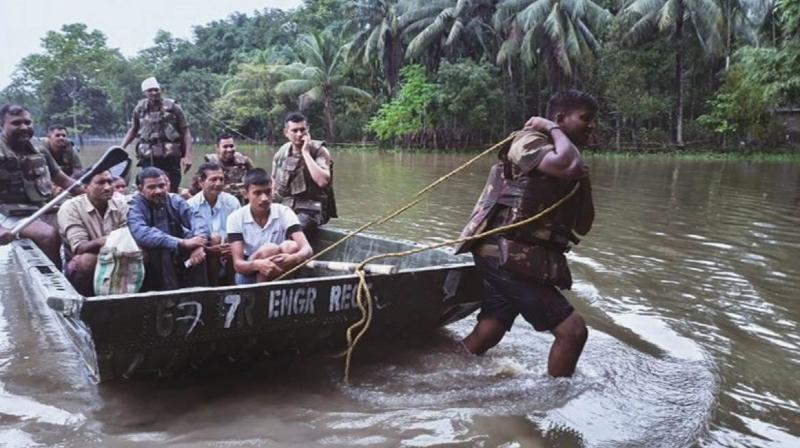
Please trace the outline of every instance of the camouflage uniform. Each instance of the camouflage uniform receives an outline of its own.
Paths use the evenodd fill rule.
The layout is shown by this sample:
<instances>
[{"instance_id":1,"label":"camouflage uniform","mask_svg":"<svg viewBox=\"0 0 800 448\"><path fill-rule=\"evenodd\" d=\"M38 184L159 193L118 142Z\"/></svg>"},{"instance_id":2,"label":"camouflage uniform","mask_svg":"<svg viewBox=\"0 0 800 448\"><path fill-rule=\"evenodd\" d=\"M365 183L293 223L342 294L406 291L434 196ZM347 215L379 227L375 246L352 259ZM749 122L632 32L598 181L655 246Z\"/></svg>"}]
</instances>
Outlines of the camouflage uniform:
<instances>
[{"instance_id":1,"label":"camouflage uniform","mask_svg":"<svg viewBox=\"0 0 800 448\"><path fill-rule=\"evenodd\" d=\"M141 167L152 166L158 167L166 172L170 179L172 191L176 192L181 180L180 158L186 154L182 139L183 130L189 127L181 108L174 100L165 98L161 102L161 107L154 111L149 108L147 99L140 100L132 112L134 123L139 125L138 140L136 147L136 153L139 159L138 165Z\"/></svg>"},{"instance_id":2,"label":"camouflage uniform","mask_svg":"<svg viewBox=\"0 0 800 448\"><path fill-rule=\"evenodd\" d=\"M275 187L276 195L273 200L288 206L297 214L304 230L310 230L326 223L332 217L337 217L336 205L332 187L333 181L333 163L323 141L312 141L310 147L310 156L322 167L327 167L331 174L331 181L327 187L321 188L315 183L301 155L292 153L292 145L289 141L281 147L274 156L272 168L272 176Z\"/></svg>"},{"instance_id":3,"label":"camouflage uniform","mask_svg":"<svg viewBox=\"0 0 800 448\"><path fill-rule=\"evenodd\" d=\"M52 176L58 175L60 169L48 151L29 143L23 153L18 153L11 148L4 135L0 135L0 225L6 228L10 228L14 226L19 217L29 215L52 198L53 194Z\"/></svg>"},{"instance_id":4,"label":"camouflage uniform","mask_svg":"<svg viewBox=\"0 0 800 448\"><path fill-rule=\"evenodd\" d=\"M552 329L572 312L572 308L557 288L569 289L573 281L564 253L569 250L570 244L579 241L572 230L581 217L581 202L590 199L583 196L586 190L580 189L578 193L550 213L528 225L459 246L457 252L472 251L478 268L484 278L486 294L480 317L494 316L510 328L516 315L520 313L540 331ZM553 144L545 134L525 130L519 132L510 146L500 152L501 161L492 167L485 187L461 236L467 237L495 228L522 221L553 205L572 190L576 182L553 178L535 170L548 152L553 150Z\"/></svg>"},{"instance_id":5,"label":"camouflage uniform","mask_svg":"<svg viewBox=\"0 0 800 448\"><path fill-rule=\"evenodd\" d=\"M241 203L245 203L245 197L243 183L243 179L246 172L254 168L255 166L250 158L237 152L235 152L233 161L228 163L223 162L217 154L208 154L204 156L206 162L213 163L222 166L224 174L224 191L237 197Z\"/></svg>"},{"instance_id":6,"label":"camouflage uniform","mask_svg":"<svg viewBox=\"0 0 800 448\"><path fill-rule=\"evenodd\" d=\"M82 170L83 168L79 155L71 142L67 145L66 149L59 151L52 148L48 139L46 138L42 140L44 146L49 152L61 169L66 175L71 177Z\"/></svg>"}]
</instances>

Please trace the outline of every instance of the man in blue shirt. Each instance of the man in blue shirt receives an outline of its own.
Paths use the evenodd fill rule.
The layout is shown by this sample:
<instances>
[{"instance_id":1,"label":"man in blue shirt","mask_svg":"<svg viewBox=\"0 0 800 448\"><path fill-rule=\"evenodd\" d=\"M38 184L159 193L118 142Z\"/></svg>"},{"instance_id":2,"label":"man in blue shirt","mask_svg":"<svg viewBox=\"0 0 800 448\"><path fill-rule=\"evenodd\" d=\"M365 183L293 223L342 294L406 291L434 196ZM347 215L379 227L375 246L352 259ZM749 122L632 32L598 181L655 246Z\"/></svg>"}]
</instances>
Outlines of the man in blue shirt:
<instances>
[{"instance_id":1,"label":"man in blue shirt","mask_svg":"<svg viewBox=\"0 0 800 448\"><path fill-rule=\"evenodd\" d=\"M133 197L129 203L128 224L133 238L145 254L145 275L142 291L169 290L187 287L207 285L204 248L209 237L208 229L199 217L195 218L193 211L186 201L176 195L169 194L165 174L160 168L146 167L138 174L136 181L140 194Z\"/></svg>"},{"instance_id":2,"label":"man in blue shirt","mask_svg":"<svg viewBox=\"0 0 800 448\"><path fill-rule=\"evenodd\" d=\"M210 232L210 241L206 248L209 286L219 286L233 283L233 267L230 246L226 237L226 224L228 216L240 207L240 202L234 195L224 192L225 180L222 166L209 162L200 166L196 176L199 180L202 190L187 201L194 213L194 219L199 220L193 223L193 227L206 226Z\"/></svg>"}]
</instances>

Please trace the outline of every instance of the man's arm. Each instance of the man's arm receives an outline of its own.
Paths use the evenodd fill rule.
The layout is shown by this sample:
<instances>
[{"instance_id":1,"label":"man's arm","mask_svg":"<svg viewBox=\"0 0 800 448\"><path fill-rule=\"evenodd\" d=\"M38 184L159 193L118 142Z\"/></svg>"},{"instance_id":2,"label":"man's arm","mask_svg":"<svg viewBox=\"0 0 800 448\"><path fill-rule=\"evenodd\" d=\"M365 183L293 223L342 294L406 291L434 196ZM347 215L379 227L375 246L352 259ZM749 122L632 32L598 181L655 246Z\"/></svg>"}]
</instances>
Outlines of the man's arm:
<instances>
[{"instance_id":1,"label":"man's arm","mask_svg":"<svg viewBox=\"0 0 800 448\"><path fill-rule=\"evenodd\" d=\"M178 129L183 145L183 155L181 162L184 168L183 172L185 173L189 171L192 165L193 150L192 143L192 136L187 122L183 112L179 105L175 104L174 109L178 125Z\"/></svg>"},{"instance_id":2,"label":"man's arm","mask_svg":"<svg viewBox=\"0 0 800 448\"><path fill-rule=\"evenodd\" d=\"M292 254L286 254L282 253L271 257L269 259L283 269L288 270L298 265L313 255L313 251L305 235L300 229L291 234L291 239L297 244L300 249L296 252Z\"/></svg>"},{"instance_id":3,"label":"man's arm","mask_svg":"<svg viewBox=\"0 0 800 448\"><path fill-rule=\"evenodd\" d=\"M552 121L539 117L533 117L526 123L525 128L533 130L549 136L552 139L554 147L552 152L547 153L537 167L540 172L560 179L575 180L580 179L584 174L584 166L581 154L578 149L556 124Z\"/></svg>"},{"instance_id":4,"label":"man's arm","mask_svg":"<svg viewBox=\"0 0 800 448\"><path fill-rule=\"evenodd\" d=\"M128 215L128 225L132 235L139 246L144 249L149 248L165 248L175 252L179 246L180 239L170 235L155 227L147 225L145 206L139 201L131 203Z\"/></svg>"},{"instance_id":5,"label":"man's arm","mask_svg":"<svg viewBox=\"0 0 800 448\"><path fill-rule=\"evenodd\" d=\"M77 183L76 181L65 174L60 168L48 150L41 150L41 152L45 158L48 169L53 183L62 189L68 189ZM70 189L71 193L75 196L85 193L83 186L78 184L73 188Z\"/></svg>"},{"instance_id":6,"label":"man's arm","mask_svg":"<svg viewBox=\"0 0 800 448\"><path fill-rule=\"evenodd\" d=\"M592 191L590 180L588 172L585 175L580 181L581 186L577 193L579 196L579 212L575 227L575 231L581 235L586 235L591 229L595 216L595 212L593 204Z\"/></svg>"},{"instance_id":7,"label":"man's arm","mask_svg":"<svg viewBox=\"0 0 800 448\"><path fill-rule=\"evenodd\" d=\"M64 241L75 255L86 253L98 253L105 242L105 236L90 241L88 232L83 223L77 208L79 205L74 199L65 203L59 210L57 214L57 221L60 233Z\"/></svg>"},{"instance_id":8,"label":"man's arm","mask_svg":"<svg viewBox=\"0 0 800 448\"><path fill-rule=\"evenodd\" d=\"M75 147L70 146L71 156L71 161L75 171L79 171L83 169L83 166L80 157L78 153L74 148Z\"/></svg>"},{"instance_id":9,"label":"man's arm","mask_svg":"<svg viewBox=\"0 0 800 448\"><path fill-rule=\"evenodd\" d=\"M317 185L321 188L327 187L330 181L330 172L328 168L328 165L330 158L328 150L324 146L320 148L318 157L322 160L325 166L321 166L310 154L310 146L313 144L309 134L304 135L304 144L301 149L301 153L305 163L309 170L311 177Z\"/></svg>"},{"instance_id":10,"label":"man's arm","mask_svg":"<svg viewBox=\"0 0 800 448\"><path fill-rule=\"evenodd\" d=\"M126 134L121 144L122 148L125 149L136 137L138 133L140 126L138 116L138 112L136 108L134 108L132 119L132 123L131 127Z\"/></svg>"}]
</instances>

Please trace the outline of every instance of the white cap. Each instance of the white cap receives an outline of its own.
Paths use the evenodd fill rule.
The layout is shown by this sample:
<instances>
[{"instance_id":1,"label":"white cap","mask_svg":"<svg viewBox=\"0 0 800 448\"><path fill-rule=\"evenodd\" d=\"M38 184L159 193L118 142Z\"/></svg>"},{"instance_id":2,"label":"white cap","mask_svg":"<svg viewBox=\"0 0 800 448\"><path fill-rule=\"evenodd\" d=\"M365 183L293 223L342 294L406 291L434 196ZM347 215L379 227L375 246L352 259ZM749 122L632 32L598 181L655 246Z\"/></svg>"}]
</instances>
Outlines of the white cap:
<instances>
[{"instance_id":1,"label":"white cap","mask_svg":"<svg viewBox=\"0 0 800 448\"><path fill-rule=\"evenodd\" d=\"M155 77L149 77L142 82L141 87L142 91L144 92L150 89L155 88L160 89L160 86L158 82Z\"/></svg>"}]
</instances>

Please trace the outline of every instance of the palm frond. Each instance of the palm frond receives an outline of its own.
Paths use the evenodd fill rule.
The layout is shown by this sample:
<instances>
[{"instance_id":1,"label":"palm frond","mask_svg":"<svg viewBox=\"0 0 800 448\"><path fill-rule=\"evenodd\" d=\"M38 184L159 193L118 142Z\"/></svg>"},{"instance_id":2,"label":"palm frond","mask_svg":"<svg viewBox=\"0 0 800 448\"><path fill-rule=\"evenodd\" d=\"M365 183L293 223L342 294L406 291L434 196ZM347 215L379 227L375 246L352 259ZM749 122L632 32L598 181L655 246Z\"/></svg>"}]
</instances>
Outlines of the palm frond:
<instances>
[{"instance_id":1,"label":"palm frond","mask_svg":"<svg viewBox=\"0 0 800 448\"><path fill-rule=\"evenodd\" d=\"M305 79L290 79L279 82L275 87L275 92L280 95L288 95L286 96L298 95L308 91L314 88L314 84L312 81Z\"/></svg>"},{"instance_id":2,"label":"palm frond","mask_svg":"<svg viewBox=\"0 0 800 448\"><path fill-rule=\"evenodd\" d=\"M366 91L352 86L338 86L337 89L338 93L341 93L342 95L354 98L368 99L372 99L372 95Z\"/></svg>"}]
</instances>

